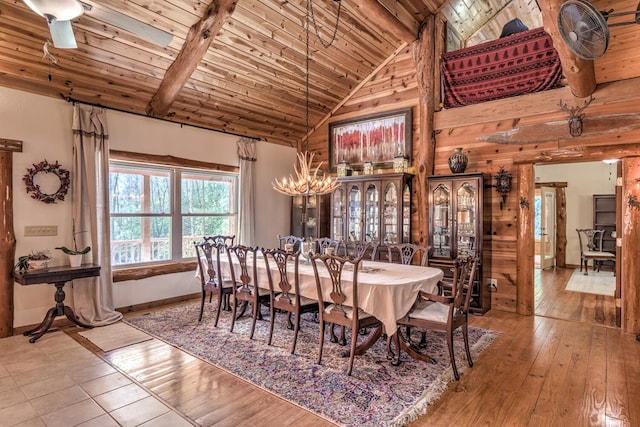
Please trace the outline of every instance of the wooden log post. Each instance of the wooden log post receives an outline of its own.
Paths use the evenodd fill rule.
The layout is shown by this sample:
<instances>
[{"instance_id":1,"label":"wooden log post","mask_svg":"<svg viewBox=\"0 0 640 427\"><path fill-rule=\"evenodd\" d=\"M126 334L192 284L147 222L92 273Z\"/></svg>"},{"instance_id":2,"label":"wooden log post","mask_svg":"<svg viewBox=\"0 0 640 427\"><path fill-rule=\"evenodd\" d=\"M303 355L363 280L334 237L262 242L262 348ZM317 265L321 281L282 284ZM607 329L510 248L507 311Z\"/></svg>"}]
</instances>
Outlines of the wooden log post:
<instances>
[{"instance_id":1,"label":"wooden log post","mask_svg":"<svg viewBox=\"0 0 640 427\"><path fill-rule=\"evenodd\" d=\"M0 224L0 339L13 335L14 301L14 287L13 270L16 242L13 225L12 170L12 164L13 152L22 152L22 141L0 139L0 204L3 215L3 219Z\"/></svg>"},{"instance_id":2,"label":"wooden log post","mask_svg":"<svg viewBox=\"0 0 640 427\"><path fill-rule=\"evenodd\" d=\"M416 205L418 213L418 237L417 244L426 245L428 241L428 192L426 186L426 177L434 173L435 140L433 136L434 110L435 106L434 99L434 89L435 85L434 78L435 36L435 16L433 15L426 19L420 30L419 37L412 45L412 54L415 66L419 92L418 120L419 138L415 140L413 151L415 153L414 160L416 175L414 182Z\"/></svg>"},{"instance_id":3,"label":"wooden log post","mask_svg":"<svg viewBox=\"0 0 640 427\"><path fill-rule=\"evenodd\" d=\"M622 233L618 232L617 238L621 238L621 245L620 280L624 297L622 301L621 314L621 329L626 332L640 334L640 290L638 286L640 282L640 265L638 261L640 257L640 208L638 204L640 199L640 181L636 181L640 178L640 157L623 158L622 165L622 220L621 229Z\"/></svg>"},{"instance_id":4,"label":"wooden log post","mask_svg":"<svg viewBox=\"0 0 640 427\"><path fill-rule=\"evenodd\" d=\"M533 276L530 266L534 265L535 244L532 237L534 233L535 211L534 201L535 191L534 164L520 164L517 169L517 193L519 201L518 213L519 217L517 235L517 269L516 310L518 314L527 315L534 315L535 306Z\"/></svg>"}]
</instances>

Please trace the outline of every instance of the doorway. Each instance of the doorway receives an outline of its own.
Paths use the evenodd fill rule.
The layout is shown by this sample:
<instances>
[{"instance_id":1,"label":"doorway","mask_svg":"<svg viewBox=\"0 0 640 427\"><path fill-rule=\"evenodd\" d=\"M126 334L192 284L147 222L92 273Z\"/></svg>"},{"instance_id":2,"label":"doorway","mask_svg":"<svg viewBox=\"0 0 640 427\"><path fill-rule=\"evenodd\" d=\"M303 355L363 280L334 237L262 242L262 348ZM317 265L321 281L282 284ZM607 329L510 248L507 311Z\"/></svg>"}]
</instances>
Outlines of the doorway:
<instances>
[{"instance_id":1,"label":"doorway","mask_svg":"<svg viewBox=\"0 0 640 427\"><path fill-rule=\"evenodd\" d=\"M616 194L617 166L598 162L544 165L534 165L536 186L535 193L535 218L534 233L535 243L534 290L534 303L536 315L610 326L619 326L615 300L615 280L613 271L609 272L612 278L597 278L593 272L589 280L610 282L613 277L613 288L610 295L577 290L570 283L574 274L580 280L577 271L580 266L580 251L576 228L594 228L594 194ZM557 185L562 185L564 193L564 205L556 216L556 195ZM557 249L556 235L564 236L566 244ZM557 259L558 252L562 252L563 259Z\"/></svg>"}]
</instances>

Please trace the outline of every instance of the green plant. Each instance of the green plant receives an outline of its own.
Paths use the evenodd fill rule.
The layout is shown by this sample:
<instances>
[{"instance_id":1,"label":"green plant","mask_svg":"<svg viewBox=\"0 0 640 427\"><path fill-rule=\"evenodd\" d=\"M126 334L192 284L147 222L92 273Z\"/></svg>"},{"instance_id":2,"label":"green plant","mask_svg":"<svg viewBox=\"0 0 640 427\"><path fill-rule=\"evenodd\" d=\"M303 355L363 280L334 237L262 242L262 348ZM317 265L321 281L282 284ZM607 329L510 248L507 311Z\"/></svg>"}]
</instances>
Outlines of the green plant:
<instances>
[{"instance_id":1,"label":"green plant","mask_svg":"<svg viewBox=\"0 0 640 427\"><path fill-rule=\"evenodd\" d=\"M20 271L25 271L28 269L30 260L47 260L52 259L48 250L41 250L39 251L32 251L30 254L21 256L18 258L18 262L15 264L14 269L18 269Z\"/></svg>"},{"instance_id":2,"label":"green plant","mask_svg":"<svg viewBox=\"0 0 640 427\"><path fill-rule=\"evenodd\" d=\"M79 250L77 244L76 239L76 235L86 231L75 232L75 223L72 226L72 231L73 249L64 246L54 248L62 251L68 255L82 255L88 253L91 249L90 245L81 250Z\"/></svg>"}]
</instances>

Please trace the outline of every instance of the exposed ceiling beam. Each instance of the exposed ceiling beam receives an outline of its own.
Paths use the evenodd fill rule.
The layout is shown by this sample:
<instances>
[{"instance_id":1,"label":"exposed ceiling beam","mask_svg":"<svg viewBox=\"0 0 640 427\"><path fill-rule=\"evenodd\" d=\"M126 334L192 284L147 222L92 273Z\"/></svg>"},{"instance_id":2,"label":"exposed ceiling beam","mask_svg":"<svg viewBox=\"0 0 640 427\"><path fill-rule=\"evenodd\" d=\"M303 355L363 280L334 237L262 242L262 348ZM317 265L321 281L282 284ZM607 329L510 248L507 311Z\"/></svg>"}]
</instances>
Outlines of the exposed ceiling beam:
<instances>
[{"instance_id":1,"label":"exposed ceiling beam","mask_svg":"<svg viewBox=\"0 0 640 427\"><path fill-rule=\"evenodd\" d=\"M378 24L381 31L387 30L400 40L409 43L413 42L418 36L419 23L416 21L409 23L410 28L402 22L386 8L376 0L350 0L350 2L363 11L363 15L369 17L370 20Z\"/></svg>"},{"instance_id":2,"label":"exposed ceiling beam","mask_svg":"<svg viewBox=\"0 0 640 427\"><path fill-rule=\"evenodd\" d=\"M596 83L594 67L594 61L581 58L574 54L563 41L558 28L557 19L560 7L566 0L538 0L541 11L545 31L552 37L555 49L558 53L562 66L563 73L574 96L582 98L587 97L594 93L596 87Z\"/></svg>"},{"instance_id":3,"label":"exposed ceiling beam","mask_svg":"<svg viewBox=\"0 0 640 427\"><path fill-rule=\"evenodd\" d=\"M155 117L164 117L181 90L189 79L213 42L217 34L235 9L237 0L213 0L206 10L202 18L189 29L185 42L173 63L169 66L159 87L147 106L146 111L147 115Z\"/></svg>"}]
</instances>

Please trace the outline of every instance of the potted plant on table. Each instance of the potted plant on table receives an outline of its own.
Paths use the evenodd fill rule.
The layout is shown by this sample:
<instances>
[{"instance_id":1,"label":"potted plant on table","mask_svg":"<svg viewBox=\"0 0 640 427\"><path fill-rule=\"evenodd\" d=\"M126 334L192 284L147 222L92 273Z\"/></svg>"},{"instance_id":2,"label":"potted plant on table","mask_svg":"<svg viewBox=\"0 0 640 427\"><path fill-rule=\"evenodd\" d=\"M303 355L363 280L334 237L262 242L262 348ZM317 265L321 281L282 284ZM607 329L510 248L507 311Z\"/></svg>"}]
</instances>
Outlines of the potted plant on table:
<instances>
[{"instance_id":1,"label":"potted plant on table","mask_svg":"<svg viewBox=\"0 0 640 427\"><path fill-rule=\"evenodd\" d=\"M92 247L88 246L79 251L76 240L76 235L81 232L75 233L75 228L73 225L72 235L73 233L73 249L69 248L65 246L54 248L60 250L69 256L70 267L77 267L81 265L83 255L90 252L91 248Z\"/></svg>"},{"instance_id":2,"label":"potted plant on table","mask_svg":"<svg viewBox=\"0 0 640 427\"><path fill-rule=\"evenodd\" d=\"M52 259L50 255L48 250L41 250L39 251L33 251L27 255L20 256L14 268L21 272L29 270L44 269L48 269L48 264Z\"/></svg>"}]
</instances>

